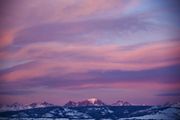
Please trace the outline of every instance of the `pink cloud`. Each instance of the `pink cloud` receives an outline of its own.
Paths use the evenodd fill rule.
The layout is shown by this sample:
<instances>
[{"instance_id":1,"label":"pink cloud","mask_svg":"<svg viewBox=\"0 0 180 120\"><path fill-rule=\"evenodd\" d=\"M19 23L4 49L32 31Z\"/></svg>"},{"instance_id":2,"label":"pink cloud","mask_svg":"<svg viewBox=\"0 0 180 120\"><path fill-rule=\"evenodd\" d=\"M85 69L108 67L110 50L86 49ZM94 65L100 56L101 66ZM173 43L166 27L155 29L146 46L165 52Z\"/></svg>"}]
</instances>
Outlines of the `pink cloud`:
<instances>
[{"instance_id":1,"label":"pink cloud","mask_svg":"<svg viewBox=\"0 0 180 120\"><path fill-rule=\"evenodd\" d=\"M107 84L105 83L87 84L89 83L77 86L64 87L66 88L64 89L90 89L88 88L93 89L95 89L100 88L98 89L105 88L107 89L110 88L123 90L122 89L130 90L134 90L134 89L139 91L143 90L152 91L152 87L153 85L153 90L156 91L168 91L175 90L179 89L180 85L179 83L174 83L168 84L164 83L160 83L152 81L142 82L126 82L122 81L124 82L111 83ZM149 85L150 84L152 85Z\"/></svg>"},{"instance_id":2,"label":"pink cloud","mask_svg":"<svg viewBox=\"0 0 180 120\"><path fill-rule=\"evenodd\" d=\"M21 69L9 73L4 75L4 79L15 80L22 79L28 77L36 77L43 76L49 74L55 76L76 73L85 73L92 70L100 70L104 71L109 70L129 70L133 71L144 70L175 65L180 63L180 59L178 55L179 51L180 51L179 46L179 42L178 41L174 42L159 42L147 45L140 45L132 49L126 49L126 47L122 47L117 45L91 46L77 45L67 45L65 46L61 44L55 43L31 44L26 47L19 50L19 51L7 54L6 62L13 62L21 60L21 61L30 60L36 61L38 63L28 68L25 67ZM60 73L53 70L55 69L64 69ZM50 56L53 54L53 57L48 57ZM88 58L85 60L82 58Z\"/></svg>"},{"instance_id":3,"label":"pink cloud","mask_svg":"<svg viewBox=\"0 0 180 120\"><path fill-rule=\"evenodd\" d=\"M0 35L0 48L2 48L7 46L13 43L13 39L15 36L15 30L11 30L7 31L3 31Z\"/></svg>"}]
</instances>

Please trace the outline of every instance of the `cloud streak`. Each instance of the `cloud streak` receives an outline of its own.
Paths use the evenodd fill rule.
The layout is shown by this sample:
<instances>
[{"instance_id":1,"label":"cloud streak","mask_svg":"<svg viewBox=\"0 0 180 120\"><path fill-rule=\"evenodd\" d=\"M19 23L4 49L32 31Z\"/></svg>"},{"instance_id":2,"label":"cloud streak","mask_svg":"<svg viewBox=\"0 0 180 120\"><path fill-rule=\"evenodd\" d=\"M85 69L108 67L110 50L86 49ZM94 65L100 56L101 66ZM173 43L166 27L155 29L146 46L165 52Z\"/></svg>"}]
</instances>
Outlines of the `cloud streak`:
<instances>
[{"instance_id":1,"label":"cloud streak","mask_svg":"<svg viewBox=\"0 0 180 120\"><path fill-rule=\"evenodd\" d=\"M2 78L6 80L19 80L24 78L33 77L38 77L42 76L46 74L62 74L81 73L85 73L89 71L96 70L106 71L111 70L120 70L125 71L129 70L136 71L156 68L169 66L179 64L179 58L178 54L180 50L178 44L179 46L179 41L170 42L164 43L159 42L154 44L142 45L136 46L135 48L129 49L128 48L115 45L96 46L72 45L63 45L55 43L49 43L33 44L19 50L15 52L9 53L4 61L8 64L13 60L13 66L19 65L19 60L24 61L31 60L35 62L28 67L24 63L24 67L19 69L18 68L10 72L3 75ZM58 69L62 69L63 71L58 73ZM3 67L6 68L6 66Z\"/></svg>"}]
</instances>

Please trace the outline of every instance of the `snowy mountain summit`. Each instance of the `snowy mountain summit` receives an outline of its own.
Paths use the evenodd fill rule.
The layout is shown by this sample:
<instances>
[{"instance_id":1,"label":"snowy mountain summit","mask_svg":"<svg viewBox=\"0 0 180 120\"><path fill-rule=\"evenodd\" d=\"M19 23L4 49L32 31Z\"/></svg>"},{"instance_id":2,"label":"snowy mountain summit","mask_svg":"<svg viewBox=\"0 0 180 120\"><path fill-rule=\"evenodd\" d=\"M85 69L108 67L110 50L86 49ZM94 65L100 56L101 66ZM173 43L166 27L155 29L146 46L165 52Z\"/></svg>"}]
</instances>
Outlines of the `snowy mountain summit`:
<instances>
[{"instance_id":1,"label":"snowy mountain summit","mask_svg":"<svg viewBox=\"0 0 180 120\"><path fill-rule=\"evenodd\" d=\"M102 106L107 105L105 103L100 100L96 98L92 98L82 101L78 102L78 106Z\"/></svg>"},{"instance_id":2,"label":"snowy mountain summit","mask_svg":"<svg viewBox=\"0 0 180 120\"><path fill-rule=\"evenodd\" d=\"M73 101L69 101L63 106L68 107L77 107L79 105L75 102Z\"/></svg>"},{"instance_id":3,"label":"snowy mountain summit","mask_svg":"<svg viewBox=\"0 0 180 120\"><path fill-rule=\"evenodd\" d=\"M29 109L38 108L42 108L54 106L55 105L45 102L41 102L43 103L32 103L28 105L18 104L20 103L14 103L10 105L4 105L0 106L0 111L15 111Z\"/></svg>"},{"instance_id":4,"label":"snowy mountain summit","mask_svg":"<svg viewBox=\"0 0 180 120\"><path fill-rule=\"evenodd\" d=\"M106 104L100 100L96 98L91 98L89 99L77 102L71 101L70 101L63 106L69 107L73 107L84 106L105 106Z\"/></svg>"},{"instance_id":5,"label":"snowy mountain summit","mask_svg":"<svg viewBox=\"0 0 180 120\"><path fill-rule=\"evenodd\" d=\"M112 104L112 106L131 106L131 104L130 103L126 101L118 100L118 101Z\"/></svg>"},{"instance_id":6,"label":"snowy mountain summit","mask_svg":"<svg viewBox=\"0 0 180 120\"><path fill-rule=\"evenodd\" d=\"M14 103L10 105L1 105L0 110L1 111L15 111L24 109L26 107L22 104L16 103Z\"/></svg>"},{"instance_id":7,"label":"snowy mountain summit","mask_svg":"<svg viewBox=\"0 0 180 120\"><path fill-rule=\"evenodd\" d=\"M91 98L87 100L92 103L93 104L94 104L99 100L96 98Z\"/></svg>"},{"instance_id":8,"label":"snowy mountain summit","mask_svg":"<svg viewBox=\"0 0 180 120\"><path fill-rule=\"evenodd\" d=\"M31 104L26 106L26 108L34 108L47 107L53 106L55 105L45 102L41 102L43 103L31 103Z\"/></svg>"},{"instance_id":9,"label":"snowy mountain summit","mask_svg":"<svg viewBox=\"0 0 180 120\"><path fill-rule=\"evenodd\" d=\"M180 102L168 102L163 105L164 106L169 107L173 107L180 108Z\"/></svg>"}]
</instances>

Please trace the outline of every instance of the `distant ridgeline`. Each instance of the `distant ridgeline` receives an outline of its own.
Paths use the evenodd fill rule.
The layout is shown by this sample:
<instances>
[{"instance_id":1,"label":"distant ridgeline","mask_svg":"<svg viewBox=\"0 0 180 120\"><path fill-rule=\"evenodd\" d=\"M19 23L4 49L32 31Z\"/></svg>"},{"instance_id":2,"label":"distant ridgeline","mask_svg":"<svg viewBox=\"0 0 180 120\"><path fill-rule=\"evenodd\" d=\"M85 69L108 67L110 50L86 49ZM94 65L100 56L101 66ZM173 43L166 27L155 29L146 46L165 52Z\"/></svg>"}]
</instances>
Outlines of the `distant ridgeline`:
<instances>
[{"instance_id":1,"label":"distant ridgeline","mask_svg":"<svg viewBox=\"0 0 180 120\"><path fill-rule=\"evenodd\" d=\"M99 119L118 120L116 119L122 120L133 119L131 120L138 119L158 119L163 119L176 120L180 119L180 103L169 103L162 105L157 106L141 105L133 105L128 102L126 102L119 100L116 102L110 105L105 104L105 103L100 100L95 98L94 98L89 99L78 102L71 101L67 102L64 106L59 106L51 104L46 102L40 103L33 103L29 105L24 105L16 103L11 105L1 105L0 108L0 119L5 120L17 120L21 119L28 120L40 120L44 119L49 120L54 120L55 118L58 120L81 119L88 119L95 120Z\"/></svg>"}]
</instances>

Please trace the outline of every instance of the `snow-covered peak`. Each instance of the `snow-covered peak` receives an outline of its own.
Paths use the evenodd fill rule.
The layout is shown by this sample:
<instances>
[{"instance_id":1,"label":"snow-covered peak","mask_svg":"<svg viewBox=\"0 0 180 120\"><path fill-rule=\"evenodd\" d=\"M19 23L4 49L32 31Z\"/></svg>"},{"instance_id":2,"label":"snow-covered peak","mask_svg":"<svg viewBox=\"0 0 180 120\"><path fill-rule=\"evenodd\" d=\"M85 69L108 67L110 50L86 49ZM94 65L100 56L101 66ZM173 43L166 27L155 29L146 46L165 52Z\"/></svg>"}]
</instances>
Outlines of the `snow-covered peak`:
<instances>
[{"instance_id":1,"label":"snow-covered peak","mask_svg":"<svg viewBox=\"0 0 180 120\"><path fill-rule=\"evenodd\" d=\"M14 103L10 105L8 105L6 106L17 108L18 107L22 107L24 105L19 103L18 103Z\"/></svg>"},{"instance_id":2,"label":"snow-covered peak","mask_svg":"<svg viewBox=\"0 0 180 120\"><path fill-rule=\"evenodd\" d=\"M180 108L180 102L176 102L178 103L174 103L172 106L171 104L171 107L175 107Z\"/></svg>"},{"instance_id":3,"label":"snow-covered peak","mask_svg":"<svg viewBox=\"0 0 180 120\"><path fill-rule=\"evenodd\" d=\"M162 106L172 107L176 107L180 108L180 102L168 102L166 103Z\"/></svg>"},{"instance_id":4,"label":"snow-covered peak","mask_svg":"<svg viewBox=\"0 0 180 120\"><path fill-rule=\"evenodd\" d=\"M43 103L30 103L32 104L25 106L28 108L33 108L46 107L53 106L55 105L45 102L41 102Z\"/></svg>"},{"instance_id":5,"label":"snow-covered peak","mask_svg":"<svg viewBox=\"0 0 180 120\"><path fill-rule=\"evenodd\" d=\"M45 102L41 102L43 103L32 103L28 105L18 104L20 103L15 103L8 105L1 105L0 107L0 111L14 111L28 109L37 108L48 107L53 106L55 105Z\"/></svg>"},{"instance_id":6,"label":"snow-covered peak","mask_svg":"<svg viewBox=\"0 0 180 120\"><path fill-rule=\"evenodd\" d=\"M112 104L112 106L129 106L132 105L128 102L120 100L118 100L118 101Z\"/></svg>"},{"instance_id":7,"label":"snow-covered peak","mask_svg":"<svg viewBox=\"0 0 180 120\"><path fill-rule=\"evenodd\" d=\"M96 100L97 101L99 100L96 98L91 98L87 100L93 104L95 104Z\"/></svg>"},{"instance_id":8,"label":"snow-covered peak","mask_svg":"<svg viewBox=\"0 0 180 120\"><path fill-rule=\"evenodd\" d=\"M70 101L65 104L64 106L68 107L72 107L85 106L105 106L105 103L104 103L100 100L96 98L91 98L89 99L77 102Z\"/></svg>"},{"instance_id":9,"label":"snow-covered peak","mask_svg":"<svg viewBox=\"0 0 180 120\"><path fill-rule=\"evenodd\" d=\"M14 103L10 105L2 105L1 104L0 111L15 111L24 109L24 105L22 104L16 103Z\"/></svg>"},{"instance_id":10,"label":"snow-covered peak","mask_svg":"<svg viewBox=\"0 0 180 120\"><path fill-rule=\"evenodd\" d=\"M100 100L96 98L92 98L82 101L78 102L78 106L103 106L107 105Z\"/></svg>"},{"instance_id":11,"label":"snow-covered peak","mask_svg":"<svg viewBox=\"0 0 180 120\"><path fill-rule=\"evenodd\" d=\"M70 107L76 107L77 105L77 103L73 101L69 101L63 106Z\"/></svg>"}]
</instances>

